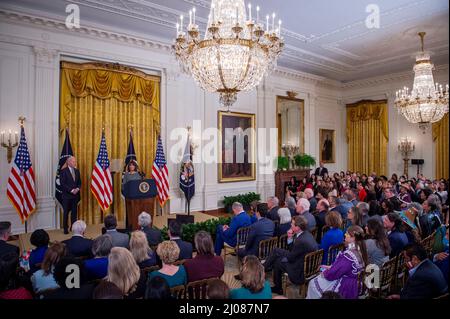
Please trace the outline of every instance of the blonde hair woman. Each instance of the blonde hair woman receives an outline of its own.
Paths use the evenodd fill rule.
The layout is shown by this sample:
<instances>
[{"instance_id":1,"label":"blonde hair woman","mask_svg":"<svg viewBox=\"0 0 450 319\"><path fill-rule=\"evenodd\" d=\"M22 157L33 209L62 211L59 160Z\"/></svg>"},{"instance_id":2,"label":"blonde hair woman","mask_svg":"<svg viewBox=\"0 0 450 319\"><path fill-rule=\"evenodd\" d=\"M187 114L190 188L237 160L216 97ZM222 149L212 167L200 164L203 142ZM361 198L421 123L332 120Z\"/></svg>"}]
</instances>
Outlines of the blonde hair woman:
<instances>
[{"instance_id":1,"label":"blonde hair woman","mask_svg":"<svg viewBox=\"0 0 450 319\"><path fill-rule=\"evenodd\" d=\"M244 257L242 268L240 275L242 284L241 288L231 290L230 295L231 299L271 299L272 295L271 288L269 282L265 278L265 274L264 267L256 256L251 255Z\"/></svg>"},{"instance_id":2,"label":"blonde hair woman","mask_svg":"<svg viewBox=\"0 0 450 319\"><path fill-rule=\"evenodd\" d=\"M154 252L150 248L148 243L147 238L145 233L141 231L135 231L131 233L130 243L129 244L130 250L136 262L141 269L155 265L156 265L157 261Z\"/></svg>"},{"instance_id":3,"label":"blonde hair woman","mask_svg":"<svg viewBox=\"0 0 450 319\"><path fill-rule=\"evenodd\" d=\"M131 299L143 297L146 287L146 283L145 276L143 276L131 252L121 246L112 248L108 258L108 273L106 277L106 280L116 285L122 292L125 298Z\"/></svg>"},{"instance_id":4,"label":"blonde hair woman","mask_svg":"<svg viewBox=\"0 0 450 319\"><path fill-rule=\"evenodd\" d=\"M178 266L173 264L177 261L180 251L180 250L176 242L172 241L164 241L159 244L157 249L157 253L160 258L162 262L162 268L149 274L149 278L150 280L154 277L158 276L163 278L168 282L169 287L173 287L186 284L187 280L187 275L185 269L183 265Z\"/></svg>"}]
</instances>

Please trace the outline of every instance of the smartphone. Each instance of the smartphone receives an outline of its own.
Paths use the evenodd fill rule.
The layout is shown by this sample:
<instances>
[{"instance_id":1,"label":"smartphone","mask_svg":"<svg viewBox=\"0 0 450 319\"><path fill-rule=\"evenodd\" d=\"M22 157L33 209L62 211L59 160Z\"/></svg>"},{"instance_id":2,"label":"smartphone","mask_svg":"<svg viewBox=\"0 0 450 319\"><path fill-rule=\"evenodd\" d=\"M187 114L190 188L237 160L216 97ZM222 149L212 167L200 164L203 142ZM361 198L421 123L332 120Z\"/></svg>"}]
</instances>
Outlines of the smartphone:
<instances>
[{"instance_id":1,"label":"smartphone","mask_svg":"<svg viewBox=\"0 0 450 319\"><path fill-rule=\"evenodd\" d=\"M320 271L323 272L327 269L324 267L320 267Z\"/></svg>"}]
</instances>

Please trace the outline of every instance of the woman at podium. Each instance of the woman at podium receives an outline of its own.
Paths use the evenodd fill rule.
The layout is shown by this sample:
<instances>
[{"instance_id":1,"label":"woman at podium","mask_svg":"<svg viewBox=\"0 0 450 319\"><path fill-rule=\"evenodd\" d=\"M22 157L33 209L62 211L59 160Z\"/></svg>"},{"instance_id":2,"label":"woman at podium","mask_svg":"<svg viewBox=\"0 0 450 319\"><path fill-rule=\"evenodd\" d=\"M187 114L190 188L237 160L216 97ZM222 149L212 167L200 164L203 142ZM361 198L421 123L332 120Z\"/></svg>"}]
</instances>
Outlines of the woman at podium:
<instances>
[{"instance_id":1,"label":"woman at podium","mask_svg":"<svg viewBox=\"0 0 450 319\"><path fill-rule=\"evenodd\" d=\"M140 180L143 178L143 174L139 171L139 167L135 160L131 160L126 167L126 169L123 176L122 183L122 188L128 182L134 180Z\"/></svg>"}]
</instances>

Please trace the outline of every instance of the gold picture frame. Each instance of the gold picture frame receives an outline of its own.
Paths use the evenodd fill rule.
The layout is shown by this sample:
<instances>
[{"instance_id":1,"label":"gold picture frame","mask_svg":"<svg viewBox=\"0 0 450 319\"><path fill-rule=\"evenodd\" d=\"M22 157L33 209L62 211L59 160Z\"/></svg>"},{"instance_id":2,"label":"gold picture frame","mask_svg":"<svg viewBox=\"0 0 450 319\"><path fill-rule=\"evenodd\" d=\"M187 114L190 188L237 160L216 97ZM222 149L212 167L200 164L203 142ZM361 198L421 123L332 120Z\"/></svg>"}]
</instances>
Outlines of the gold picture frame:
<instances>
[{"instance_id":1,"label":"gold picture frame","mask_svg":"<svg viewBox=\"0 0 450 319\"><path fill-rule=\"evenodd\" d=\"M219 131L218 142L219 146L218 171L218 182L221 183L232 182L249 181L256 180L256 129L255 114L248 113L234 112L218 111L218 121ZM251 128L250 133L251 136L244 134L242 136L242 141L244 148L244 152L243 156L244 160L242 163L237 163L235 154L237 141L234 134L233 136L233 140L226 140L227 136L225 132L226 129L238 129L239 127L244 133L246 129ZM230 154L232 154L233 158L232 162L230 162Z\"/></svg>"},{"instance_id":2,"label":"gold picture frame","mask_svg":"<svg viewBox=\"0 0 450 319\"><path fill-rule=\"evenodd\" d=\"M335 152L336 147L335 136L335 130L331 129L319 129L319 157L321 162L326 163L336 163Z\"/></svg>"},{"instance_id":3,"label":"gold picture frame","mask_svg":"<svg viewBox=\"0 0 450 319\"><path fill-rule=\"evenodd\" d=\"M284 104L288 103L297 104L296 106L299 110L300 116L298 120L299 126L298 132L299 136L299 152L304 154L305 146L305 121L304 100L296 98L297 94L296 92L290 91L286 92L287 96L276 96L276 122L278 134L278 156L284 156L283 151L282 153L283 135L282 111Z\"/></svg>"}]
</instances>

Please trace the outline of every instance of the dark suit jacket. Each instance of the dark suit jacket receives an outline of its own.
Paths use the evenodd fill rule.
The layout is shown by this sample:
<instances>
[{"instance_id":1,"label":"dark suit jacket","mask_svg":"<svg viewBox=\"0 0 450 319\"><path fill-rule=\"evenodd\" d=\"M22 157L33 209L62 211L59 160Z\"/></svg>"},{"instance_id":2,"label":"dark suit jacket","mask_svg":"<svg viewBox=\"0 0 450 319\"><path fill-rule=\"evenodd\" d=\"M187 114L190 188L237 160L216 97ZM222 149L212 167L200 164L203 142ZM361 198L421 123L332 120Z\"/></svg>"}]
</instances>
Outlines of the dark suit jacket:
<instances>
[{"instance_id":1,"label":"dark suit jacket","mask_svg":"<svg viewBox=\"0 0 450 319\"><path fill-rule=\"evenodd\" d=\"M0 256L6 255L8 253L16 253L19 257L20 255L19 247L9 244L3 240L0 240Z\"/></svg>"},{"instance_id":2,"label":"dark suit jacket","mask_svg":"<svg viewBox=\"0 0 450 319\"><path fill-rule=\"evenodd\" d=\"M81 182L80 173L78 169L74 169L75 171L75 181L73 178L70 172L69 166L60 171L60 183L62 191L62 199L75 199L79 200L80 198L80 192L79 192L75 195L71 193L71 190L77 188L81 188Z\"/></svg>"},{"instance_id":3,"label":"dark suit jacket","mask_svg":"<svg viewBox=\"0 0 450 319\"><path fill-rule=\"evenodd\" d=\"M275 224L272 220L265 218L261 218L256 222L251 225L244 251L242 252L242 256L251 255L258 256L259 250L259 245L260 241L270 238L274 235Z\"/></svg>"},{"instance_id":4,"label":"dark suit jacket","mask_svg":"<svg viewBox=\"0 0 450 319\"><path fill-rule=\"evenodd\" d=\"M322 171L320 172L320 168L321 167L317 167L315 171L315 175L317 176L321 176L323 177L326 172L328 175L328 169L325 167L322 168ZM320 173L319 175L319 171Z\"/></svg>"},{"instance_id":5,"label":"dark suit jacket","mask_svg":"<svg viewBox=\"0 0 450 319\"><path fill-rule=\"evenodd\" d=\"M71 238L64 241L63 242L66 246L68 253L74 257L78 257L87 256L92 257L92 253L91 250L93 241L80 236L72 236Z\"/></svg>"},{"instance_id":6,"label":"dark suit jacket","mask_svg":"<svg viewBox=\"0 0 450 319\"><path fill-rule=\"evenodd\" d=\"M409 277L403 289L400 294L401 299L430 299L442 295L448 291L447 283L440 269L427 258L416 270L411 277Z\"/></svg>"},{"instance_id":7,"label":"dark suit jacket","mask_svg":"<svg viewBox=\"0 0 450 319\"><path fill-rule=\"evenodd\" d=\"M286 267L289 278L290 281L295 284L302 284L304 281L304 259L307 254L314 251L318 250L318 245L311 233L307 231L303 231L295 240L291 247L290 251L287 256L287 263Z\"/></svg>"},{"instance_id":8,"label":"dark suit jacket","mask_svg":"<svg viewBox=\"0 0 450 319\"><path fill-rule=\"evenodd\" d=\"M148 242L150 246L155 246L162 242L162 238L161 231L157 229L153 228L149 226L146 226L141 229L146 235Z\"/></svg>"},{"instance_id":9,"label":"dark suit jacket","mask_svg":"<svg viewBox=\"0 0 450 319\"><path fill-rule=\"evenodd\" d=\"M279 206L274 206L267 214L267 218L272 220L273 221L278 221L280 220L278 214L278 212Z\"/></svg>"},{"instance_id":10,"label":"dark suit jacket","mask_svg":"<svg viewBox=\"0 0 450 319\"><path fill-rule=\"evenodd\" d=\"M176 239L172 241L174 241L176 242L180 250L179 259L178 257L179 260L184 259L190 259L192 258L193 248L191 243L184 241L180 239Z\"/></svg>"}]
</instances>

